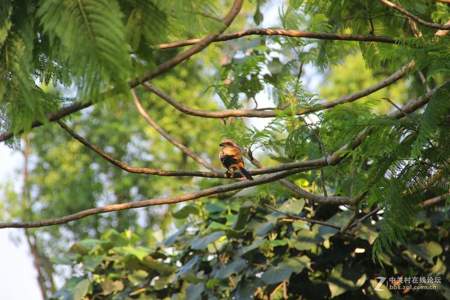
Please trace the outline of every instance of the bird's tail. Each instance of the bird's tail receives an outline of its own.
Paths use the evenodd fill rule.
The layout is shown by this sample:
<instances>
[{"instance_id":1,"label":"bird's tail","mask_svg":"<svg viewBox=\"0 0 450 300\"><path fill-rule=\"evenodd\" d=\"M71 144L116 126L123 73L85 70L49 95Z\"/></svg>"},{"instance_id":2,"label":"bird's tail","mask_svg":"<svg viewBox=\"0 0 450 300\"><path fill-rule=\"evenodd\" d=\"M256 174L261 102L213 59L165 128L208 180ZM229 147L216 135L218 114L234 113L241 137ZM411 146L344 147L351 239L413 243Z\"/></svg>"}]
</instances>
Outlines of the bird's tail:
<instances>
[{"instance_id":1,"label":"bird's tail","mask_svg":"<svg viewBox=\"0 0 450 300\"><path fill-rule=\"evenodd\" d=\"M253 177L251 175L245 168L241 167L240 170L241 173L249 180L253 180Z\"/></svg>"}]
</instances>

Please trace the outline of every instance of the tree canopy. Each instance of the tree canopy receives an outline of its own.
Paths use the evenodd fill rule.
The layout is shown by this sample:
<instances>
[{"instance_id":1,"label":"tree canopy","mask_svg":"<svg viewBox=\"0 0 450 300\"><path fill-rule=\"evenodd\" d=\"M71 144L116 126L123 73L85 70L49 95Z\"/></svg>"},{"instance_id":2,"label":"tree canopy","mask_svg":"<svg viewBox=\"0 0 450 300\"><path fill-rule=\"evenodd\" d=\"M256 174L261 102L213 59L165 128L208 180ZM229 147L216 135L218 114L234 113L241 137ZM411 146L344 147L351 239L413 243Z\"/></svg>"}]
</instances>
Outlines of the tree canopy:
<instances>
[{"instance_id":1,"label":"tree canopy","mask_svg":"<svg viewBox=\"0 0 450 300\"><path fill-rule=\"evenodd\" d=\"M0 141L23 153L24 163L15 178L1 185L0 228L23 228L34 261L44 299L342 299L403 297L441 299L450 297L448 262L449 237L450 61L450 5L448 1L375 0L342 1L314 0L266 1L156 0L3 0L0 6ZM238 172L228 177L217 156L221 139L230 137L240 145L253 180L244 179ZM406 282L405 278L421 278L422 290Z\"/></svg>"}]
</instances>

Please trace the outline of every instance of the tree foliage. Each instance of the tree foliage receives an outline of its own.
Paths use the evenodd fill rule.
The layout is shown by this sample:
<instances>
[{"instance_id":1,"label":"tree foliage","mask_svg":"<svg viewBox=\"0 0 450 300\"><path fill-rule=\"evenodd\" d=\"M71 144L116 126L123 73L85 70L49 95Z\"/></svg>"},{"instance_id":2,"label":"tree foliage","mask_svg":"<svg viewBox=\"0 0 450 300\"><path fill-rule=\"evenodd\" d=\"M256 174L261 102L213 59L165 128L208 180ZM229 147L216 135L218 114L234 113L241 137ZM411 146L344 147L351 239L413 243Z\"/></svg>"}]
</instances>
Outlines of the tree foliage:
<instances>
[{"instance_id":1,"label":"tree foliage","mask_svg":"<svg viewBox=\"0 0 450 300\"><path fill-rule=\"evenodd\" d=\"M272 29L222 42L223 35L190 59L154 75L150 83L168 95L166 101L140 83L144 75L189 52L182 46L170 46L173 41L205 37L223 30L222 18L232 5L231 1L87 0L44 0L22 1L3 0L0 11L0 136L15 150L22 148L25 158L33 163L24 165L22 192L15 191L13 181L3 188L6 201L0 203L2 221L36 221L72 214L95 207L179 195L228 184L239 179L224 178L217 156L219 141L225 137L235 139L246 152L248 169L279 166L283 172L292 163L324 161L310 167L294 169L289 177L238 191L214 194L204 199L177 205L159 206L101 214L51 227L26 229L42 263L38 266L48 299L260 299L385 298L405 296L438 299L449 296L449 287L444 283L433 290L391 289L377 281L378 276L433 276L448 280L448 230L450 95L450 40L445 31L423 25L378 1L283 1L247 1L227 32L273 23L296 34L297 38ZM107 155L127 164L164 170L204 170L175 139L207 164L209 177L169 177L129 173L97 155L52 121L63 119L69 127ZM440 25L450 21L449 6L438 1L400 1L395 2L417 17ZM234 117L218 118L194 117L177 108L177 104L200 110L251 113L257 118ZM161 135L138 114L132 100L141 101L144 109L167 134ZM60 115L70 107L91 107L82 111ZM64 285L54 289L53 278L63 279ZM266 112L274 112L271 118L261 118ZM390 42L375 41L374 37L383 37ZM187 45L200 41L186 40Z\"/></svg>"}]
</instances>

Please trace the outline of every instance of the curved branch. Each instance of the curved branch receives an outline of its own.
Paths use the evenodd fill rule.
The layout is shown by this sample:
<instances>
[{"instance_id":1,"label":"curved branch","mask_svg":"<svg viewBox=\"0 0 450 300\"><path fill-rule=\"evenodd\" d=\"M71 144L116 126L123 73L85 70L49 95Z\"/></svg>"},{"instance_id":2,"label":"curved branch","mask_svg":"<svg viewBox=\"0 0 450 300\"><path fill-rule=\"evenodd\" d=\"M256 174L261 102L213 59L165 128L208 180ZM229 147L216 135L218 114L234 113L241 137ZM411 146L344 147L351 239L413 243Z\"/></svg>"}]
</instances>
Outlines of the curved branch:
<instances>
[{"instance_id":1,"label":"curved branch","mask_svg":"<svg viewBox=\"0 0 450 300\"><path fill-rule=\"evenodd\" d=\"M93 215L144 207L167 204L173 204L198 199L204 197L247 188L272 182L285 177L302 171L296 170L290 170L271 175L266 175L251 181L249 180L223 185L194 192L183 194L178 196L163 198L154 198L140 201L136 201L116 204L107 205L100 207L88 209L69 215L63 217L39 221L33 222L12 222L0 223L0 228L31 228L48 226L62 224L81 219Z\"/></svg>"},{"instance_id":2,"label":"curved branch","mask_svg":"<svg viewBox=\"0 0 450 300\"><path fill-rule=\"evenodd\" d=\"M392 2L387 0L379 0L382 4L386 6L394 9L405 15L409 18L419 23L428 27L438 29L449 30L450 28L450 24L443 25L426 21L411 13L398 4Z\"/></svg>"},{"instance_id":3,"label":"curved branch","mask_svg":"<svg viewBox=\"0 0 450 300\"><path fill-rule=\"evenodd\" d=\"M165 93L149 83L142 83L145 89L155 94L178 110L186 114L199 117L210 118L248 117L265 118L277 117L281 113L275 109L277 108L268 108L264 110L258 109L237 109L214 111L210 111L195 109L189 107L175 100ZM394 83L403 77L414 68L415 64L414 62L410 62L383 80L365 89L352 94L343 96L339 98L329 102L309 108L301 109L294 113L297 115L302 115L323 110L332 108L339 105L353 102L388 86Z\"/></svg>"},{"instance_id":4,"label":"curved branch","mask_svg":"<svg viewBox=\"0 0 450 300\"><path fill-rule=\"evenodd\" d=\"M393 44L400 43L400 40L385 36L361 35L354 35L330 33L318 32L313 32L276 28L255 28L242 31L219 35L212 42L219 42L231 40L253 35L258 36L280 36L296 38L302 38L326 40L348 41L371 42L377 42ZM198 43L200 39L195 38L191 39L177 41L156 45L156 48L161 49L168 49L182 47Z\"/></svg>"},{"instance_id":5,"label":"curved branch","mask_svg":"<svg viewBox=\"0 0 450 300\"><path fill-rule=\"evenodd\" d=\"M61 121L56 122L72 137L107 161L119 168L129 173L144 174L162 176L187 177L194 177L217 178L229 179L225 173L216 171L212 172L196 171L182 170L174 171L151 168L143 167L134 167L112 157L97 146L92 144L83 137L79 135ZM289 165L286 167L290 170L306 170L318 168L326 165L327 161L323 157L322 159L308 160L297 164L301 167L293 167ZM249 170L250 175L258 175L275 173L283 171L283 165L279 165L275 167L264 168ZM237 174L234 178L240 178Z\"/></svg>"},{"instance_id":6,"label":"curved branch","mask_svg":"<svg viewBox=\"0 0 450 300\"><path fill-rule=\"evenodd\" d=\"M190 149L175 139L167 132L156 123L149 115L145 110L142 105L141 101L139 97L136 93L135 89L132 89L131 91L133 98L134 103L139 113L151 127L157 131L160 135L188 156L206 168L215 172L215 168L211 166L211 164L206 161L199 156Z\"/></svg>"},{"instance_id":7,"label":"curved branch","mask_svg":"<svg viewBox=\"0 0 450 300\"><path fill-rule=\"evenodd\" d=\"M180 170L174 171L143 167L134 167L112 157L97 146L92 144L83 137L79 135L70 128L62 121L57 121L61 128L65 130L71 137L75 139L88 148L93 151L107 161L119 168L130 173L164 176L187 177L197 177L220 178L227 178L224 172L206 172L198 171Z\"/></svg>"}]
</instances>

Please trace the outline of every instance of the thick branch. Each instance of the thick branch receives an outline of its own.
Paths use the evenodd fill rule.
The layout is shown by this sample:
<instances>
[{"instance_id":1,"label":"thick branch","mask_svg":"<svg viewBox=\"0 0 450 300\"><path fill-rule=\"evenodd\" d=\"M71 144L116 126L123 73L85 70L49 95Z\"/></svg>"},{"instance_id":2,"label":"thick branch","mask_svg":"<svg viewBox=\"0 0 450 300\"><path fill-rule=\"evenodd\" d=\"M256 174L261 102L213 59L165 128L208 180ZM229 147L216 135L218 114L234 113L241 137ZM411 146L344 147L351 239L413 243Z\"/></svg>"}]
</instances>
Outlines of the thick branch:
<instances>
[{"instance_id":1,"label":"thick branch","mask_svg":"<svg viewBox=\"0 0 450 300\"><path fill-rule=\"evenodd\" d=\"M173 204L201 198L208 196L221 194L227 192L243 189L263 184L269 183L296 173L301 172L298 170L290 170L271 175L266 175L254 180L248 180L210 188L177 196L164 198L155 198L146 200L107 205L100 207L83 210L79 212L59 218L45 220L33 222L20 222L0 223L0 228L31 228L48 226L62 224L81 219L93 215L144 207L167 204Z\"/></svg>"},{"instance_id":2,"label":"thick branch","mask_svg":"<svg viewBox=\"0 0 450 300\"><path fill-rule=\"evenodd\" d=\"M139 113L153 129L154 129L164 138L188 156L206 168L210 170L215 171L214 167L210 166L212 165L206 161L199 156L190 149L178 141L156 123L149 115L145 110L142 105L141 101L139 97L133 88L131 91L133 98L134 103Z\"/></svg>"},{"instance_id":3,"label":"thick branch","mask_svg":"<svg viewBox=\"0 0 450 300\"><path fill-rule=\"evenodd\" d=\"M279 116L280 112L275 108L269 108L264 110L252 109L238 109L214 111L210 111L195 109L189 107L175 100L154 86L148 83L144 83L143 85L145 89L155 94L183 113L198 117L211 118L247 117L268 118ZM323 110L332 108L338 105L352 102L362 98L388 86L394 83L406 75L411 70L414 68L414 62L410 62L388 77L374 85L368 88L349 95L346 95L332 101L328 102L308 108L298 110L295 114L298 115L302 115Z\"/></svg>"},{"instance_id":4,"label":"thick branch","mask_svg":"<svg viewBox=\"0 0 450 300\"><path fill-rule=\"evenodd\" d=\"M438 196L425 200L422 202L420 204L421 207L428 207L434 205L443 201L449 198L450 196L450 192L448 193L443 194L439 196Z\"/></svg>"},{"instance_id":5,"label":"thick branch","mask_svg":"<svg viewBox=\"0 0 450 300\"><path fill-rule=\"evenodd\" d=\"M215 38L213 42L219 42L231 40L253 35L258 36L280 36L296 38L302 38L326 40L348 41L371 42L377 42L394 44L401 42L399 40L384 36L362 35L354 35L330 33L314 32L284 29L268 28L267 29L261 28L255 28L233 33L223 34ZM193 39L183 40L160 44L156 46L159 49L168 49L192 45L200 41L200 39L195 38Z\"/></svg>"},{"instance_id":6,"label":"thick branch","mask_svg":"<svg viewBox=\"0 0 450 300\"><path fill-rule=\"evenodd\" d=\"M387 0L379 0L380 2L386 6L394 9L405 15L409 18L419 23L428 27L438 29L449 30L450 28L450 24L443 25L426 21L411 13L398 4L392 2Z\"/></svg>"}]
</instances>

